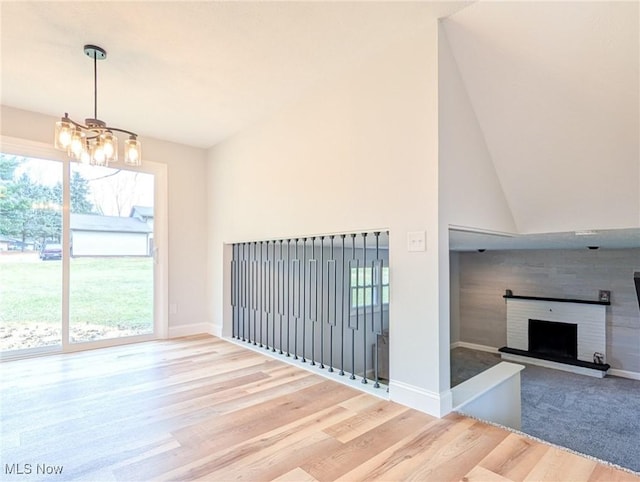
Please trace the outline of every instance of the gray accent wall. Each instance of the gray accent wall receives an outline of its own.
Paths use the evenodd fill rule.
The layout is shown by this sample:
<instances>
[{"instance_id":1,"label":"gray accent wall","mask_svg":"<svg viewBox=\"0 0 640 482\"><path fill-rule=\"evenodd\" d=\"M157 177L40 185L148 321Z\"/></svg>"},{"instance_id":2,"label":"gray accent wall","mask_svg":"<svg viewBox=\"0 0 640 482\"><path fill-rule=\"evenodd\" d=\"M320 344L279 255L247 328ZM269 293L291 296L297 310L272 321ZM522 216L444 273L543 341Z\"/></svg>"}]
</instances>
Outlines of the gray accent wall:
<instances>
[{"instance_id":1,"label":"gray accent wall","mask_svg":"<svg viewBox=\"0 0 640 482\"><path fill-rule=\"evenodd\" d=\"M522 250L486 252L466 252L456 253L459 263L452 263L450 267L459 280L459 291L450 297L459 311L459 318L451 320L452 332L459 332L459 341L499 348L506 345L506 304L503 296L506 289L511 289L515 295L597 300L599 290L611 290L611 306L607 307L606 327L607 345L607 361L613 368L640 373L640 310L634 287L633 273L640 270L640 248L615 250Z\"/></svg>"}]
</instances>

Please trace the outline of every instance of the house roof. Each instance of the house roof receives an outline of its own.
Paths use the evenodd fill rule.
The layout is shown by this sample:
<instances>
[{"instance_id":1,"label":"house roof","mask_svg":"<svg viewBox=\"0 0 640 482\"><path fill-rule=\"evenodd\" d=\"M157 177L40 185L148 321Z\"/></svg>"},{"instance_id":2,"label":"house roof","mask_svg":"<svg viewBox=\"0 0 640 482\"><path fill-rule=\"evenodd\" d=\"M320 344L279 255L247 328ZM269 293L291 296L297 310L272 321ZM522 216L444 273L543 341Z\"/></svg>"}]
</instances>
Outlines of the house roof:
<instances>
[{"instance_id":1,"label":"house roof","mask_svg":"<svg viewBox=\"0 0 640 482\"><path fill-rule=\"evenodd\" d=\"M147 218L153 218L154 216L154 212L153 207L147 206L140 206L136 205L131 208L130 216L133 217L135 212L136 213L141 216Z\"/></svg>"},{"instance_id":2,"label":"house roof","mask_svg":"<svg viewBox=\"0 0 640 482\"><path fill-rule=\"evenodd\" d=\"M87 231L110 232L133 233L151 233L153 230L146 223L135 218L129 217L107 216L91 214L70 214L70 226L72 231Z\"/></svg>"}]
</instances>

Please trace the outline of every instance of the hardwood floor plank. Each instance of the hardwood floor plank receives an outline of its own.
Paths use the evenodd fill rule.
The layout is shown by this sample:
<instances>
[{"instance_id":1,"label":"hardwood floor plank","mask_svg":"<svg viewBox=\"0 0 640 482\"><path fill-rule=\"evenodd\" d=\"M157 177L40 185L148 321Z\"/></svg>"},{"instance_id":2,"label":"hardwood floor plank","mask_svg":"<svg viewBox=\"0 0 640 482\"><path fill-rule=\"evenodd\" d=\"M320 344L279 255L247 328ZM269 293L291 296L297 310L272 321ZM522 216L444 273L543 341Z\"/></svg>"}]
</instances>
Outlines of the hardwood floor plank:
<instances>
[{"instance_id":1,"label":"hardwood floor plank","mask_svg":"<svg viewBox=\"0 0 640 482\"><path fill-rule=\"evenodd\" d=\"M640 477L615 467L608 466L603 464L598 464L592 473L589 479L589 482L596 481L619 482L637 482L640 478Z\"/></svg>"},{"instance_id":2,"label":"hardwood floor plank","mask_svg":"<svg viewBox=\"0 0 640 482\"><path fill-rule=\"evenodd\" d=\"M490 471L512 480L524 480L525 478L546 453L550 447L521 436L516 434L511 434L503 441L480 462L480 466Z\"/></svg>"},{"instance_id":3,"label":"hardwood floor plank","mask_svg":"<svg viewBox=\"0 0 640 482\"><path fill-rule=\"evenodd\" d=\"M438 448L431 457L427 458L420 454L418 456L420 463L410 475L407 480L460 480L508 435L504 430L480 422L476 422L450 441L443 444L438 444Z\"/></svg>"},{"instance_id":4,"label":"hardwood floor plank","mask_svg":"<svg viewBox=\"0 0 640 482\"><path fill-rule=\"evenodd\" d=\"M0 464L45 463L64 466L64 480L129 481L166 480L284 480L423 480L427 481L470 480L639 481L638 476L453 413L441 420L378 398L218 338L205 335L0 363ZM34 476L28 480L52 480Z\"/></svg>"},{"instance_id":5,"label":"hardwood floor plank","mask_svg":"<svg viewBox=\"0 0 640 482\"><path fill-rule=\"evenodd\" d=\"M339 406L333 406L310 416L294 421L287 425L221 450L217 450L213 453L209 452L204 456L184 467L179 468L165 475L170 480L180 480L203 477L209 474L219 473L223 469L229 471L241 471L249 463L255 463L270 453L285 453L289 450L292 443L307 440L309 433L319 432L323 428L351 416L350 412Z\"/></svg>"},{"instance_id":6,"label":"hardwood floor plank","mask_svg":"<svg viewBox=\"0 0 640 482\"><path fill-rule=\"evenodd\" d=\"M440 447L452 441L474 424L474 420L454 414L443 419L433 419L428 425L404 438L394 445L372 457L367 461L344 475L339 479L344 481L355 480L398 480L414 472L423 464L423 459L430 459L435 456Z\"/></svg>"},{"instance_id":7,"label":"hardwood floor plank","mask_svg":"<svg viewBox=\"0 0 640 482\"><path fill-rule=\"evenodd\" d=\"M563 479L569 481L586 481L590 479L597 465L594 461L554 447L551 447L523 480L527 481L552 482L558 480L559 474L562 474Z\"/></svg>"},{"instance_id":8,"label":"hardwood floor plank","mask_svg":"<svg viewBox=\"0 0 640 482\"><path fill-rule=\"evenodd\" d=\"M419 430L434 419L430 416L411 410L406 410L392 418L374 427L364 433L344 444L336 451L330 454L318 454L301 465L304 470L319 480L323 481L327 480L331 481L336 479L352 469L368 460L372 453L377 453L386 449L415 430Z\"/></svg>"},{"instance_id":9,"label":"hardwood floor plank","mask_svg":"<svg viewBox=\"0 0 640 482\"><path fill-rule=\"evenodd\" d=\"M275 479L274 478L274 482L317 482L317 479L316 479L302 469L298 467Z\"/></svg>"},{"instance_id":10,"label":"hardwood floor plank","mask_svg":"<svg viewBox=\"0 0 640 482\"><path fill-rule=\"evenodd\" d=\"M325 433L344 443L348 442L387 421L408 410L408 408L392 402L381 400L374 404L369 406L353 417L340 423L325 429Z\"/></svg>"},{"instance_id":11,"label":"hardwood floor plank","mask_svg":"<svg viewBox=\"0 0 640 482\"><path fill-rule=\"evenodd\" d=\"M472 470L461 479L461 481L466 482L512 482L513 479L506 478L481 466L475 466Z\"/></svg>"}]
</instances>

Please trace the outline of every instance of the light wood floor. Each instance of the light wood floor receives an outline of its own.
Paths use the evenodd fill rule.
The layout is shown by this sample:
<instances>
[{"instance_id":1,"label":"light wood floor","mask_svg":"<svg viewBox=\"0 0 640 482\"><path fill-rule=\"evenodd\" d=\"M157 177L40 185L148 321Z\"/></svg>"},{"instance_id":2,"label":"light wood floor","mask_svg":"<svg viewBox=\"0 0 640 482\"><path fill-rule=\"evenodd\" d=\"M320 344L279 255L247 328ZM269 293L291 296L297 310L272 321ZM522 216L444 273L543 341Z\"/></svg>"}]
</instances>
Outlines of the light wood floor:
<instances>
[{"instance_id":1,"label":"light wood floor","mask_svg":"<svg viewBox=\"0 0 640 482\"><path fill-rule=\"evenodd\" d=\"M0 480L269 480L427 480L504 481L508 480L559 481L640 481L640 477L456 414L439 419L366 394L209 335L2 363ZM59 476L35 474L39 464L64 467ZM16 476L16 468L23 471L30 463L31 475Z\"/></svg>"}]
</instances>

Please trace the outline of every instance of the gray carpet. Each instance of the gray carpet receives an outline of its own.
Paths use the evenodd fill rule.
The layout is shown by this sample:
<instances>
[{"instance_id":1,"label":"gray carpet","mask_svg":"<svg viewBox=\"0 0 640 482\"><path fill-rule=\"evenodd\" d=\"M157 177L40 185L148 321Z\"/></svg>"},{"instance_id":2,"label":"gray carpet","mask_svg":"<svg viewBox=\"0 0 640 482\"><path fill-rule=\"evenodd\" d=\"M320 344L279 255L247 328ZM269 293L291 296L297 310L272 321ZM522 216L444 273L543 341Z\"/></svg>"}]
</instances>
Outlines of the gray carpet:
<instances>
[{"instance_id":1,"label":"gray carpet","mask_svg":"<svg viewBox=\"0 0 640 482\"><path fill-rule=\"evenodd\" d=\"M535 437L635 471L640 473L640 381L608 376L602 379L529 365L521 373L522 409L522 431ZM454 386L501 361L498 355L456 347L451 354L451 382Z\"/></svg>"}]
</instances>

